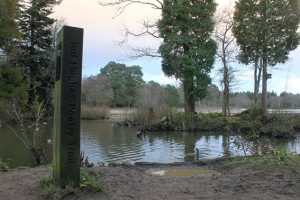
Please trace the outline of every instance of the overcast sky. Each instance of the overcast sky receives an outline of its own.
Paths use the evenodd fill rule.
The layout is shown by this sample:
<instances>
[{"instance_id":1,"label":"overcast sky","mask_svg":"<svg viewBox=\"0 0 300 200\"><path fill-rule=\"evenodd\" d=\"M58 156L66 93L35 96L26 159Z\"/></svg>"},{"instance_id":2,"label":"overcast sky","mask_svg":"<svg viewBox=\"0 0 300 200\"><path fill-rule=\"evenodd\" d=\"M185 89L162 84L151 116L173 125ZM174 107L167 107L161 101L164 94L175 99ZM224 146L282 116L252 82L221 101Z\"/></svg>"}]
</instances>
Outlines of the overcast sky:
<instances>
[{"instance_id":1,"label":"overcast sky","mask_svg":"<svg viewBox=\"0 0 300 200\"><path fill-rule=\"evenodd\" d=\"M141 30L141 23L143 19L149 19L153 20L158 19L160 15L159 11L156 11L147 6L131 6L121 15L115 18L116 10L111 7L103 7L98 4L98 0L64 0L61 4L55 8L54 17L58 19L63 18L68 26L74 26L84 28L84 39L83 72L83 76L95 75L99 73L101 68L105 66L110 61L115 61L131 65L140 65L144 74L144 80L148 81L153 80L162 84L179 84L175 79L165 77L161 69L161 59L156 59L146 58L135 60L129 60L127 56L131 53L127 48L116 45L117 42L122 40L122 27L125 26L132 30ZM268 81L268 90L277 92L279 94L283 91L295 93L300 93L300 46L295 51L291 52L290 59L286 64L276 66L276 68L269 73L273 74L272 79ZM253 91L253 73L250 67L236 64L232 66L240 71L235 75L240 84L234 87L234 91ZM129 45L134 46L150 46L155 48L159 46L159 41L149 38L129 40ZM234 0L217 0L219 8L234 4ZM219 78L216 74L218 63L212 74L213 82L219 86Z\"/></svg>"}]
</instances>

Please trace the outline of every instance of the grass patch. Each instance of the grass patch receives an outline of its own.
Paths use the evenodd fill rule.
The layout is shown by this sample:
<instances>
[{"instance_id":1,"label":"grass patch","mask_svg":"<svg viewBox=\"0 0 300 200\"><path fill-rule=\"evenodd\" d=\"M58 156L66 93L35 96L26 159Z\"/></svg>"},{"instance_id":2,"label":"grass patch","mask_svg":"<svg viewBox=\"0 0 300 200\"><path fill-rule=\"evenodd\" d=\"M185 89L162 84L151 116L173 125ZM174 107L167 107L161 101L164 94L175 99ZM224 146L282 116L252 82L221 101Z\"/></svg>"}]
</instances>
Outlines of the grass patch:
<instances>
[{"instance_id":1,"label":"grass patch","mask_svg":"<svg viewBox=\"0 0 300 200\"><path fill-rule=\"evenodd\" d=\"M296 166L300 165L300 157L296 153L292 153L288 152L284 149L277 148L264 155L258 155L241 157L229 158L224 161L224 164L228 166L239 165L260 166Z\"/></svg>"},{"instance_id":2,"label":"grass patch","mask_svg":"<svg viewBox=\"0 0 300 200\"><path fill-rule=\"evenodd\" d=\"M102 191L103 189L103 184L98 181L94 178L95 174L93 175L89 170L85 168L81 168L80 175L80 179L81 179L80 183L80 187L83 188L92 188L98 191Z\"/></svg>"},{"instance_id":3,"label":"grass patch","mask_svg":"<svg viewBox=\"0 0 300 200\"><path fill-rule=\"evenodd\" d=\"M8 162L2 161L2 159L0 159L0 172L5 172L9 170L9 166Z\"/></svg>"},{"instance_id":4,"label":"grass patch","mask_svg":"<svg viewBox=\"0 0 300 200\"><path fill-rule=\"evenodd\" d=\"M109 114L110 110L109 108L104 106L100 107L96 107L82 106L81 109L81 119L90 120L108 119L109 118Z\"/></svg>"},{"instance_id":5,"label":"grass patch","mask_svg":"<svg viewBox=\"0 0 300 200\"><path fill-rule=\"evenodd\" d=\"M103 184L95 179L94 174L93 176L92 172L85 168L81 168L80 173L80 186L78 187L72 187L68 186L64 188L62 188L56 184L52 178L50 179L46 179L40 180L39 186L41 199L48 199L55 200L62 199L66 197L74 195L74 196L78 196L83 195L86 193L90 193L91 192L95 193L103 191Z\"/></svg>"}]
</instances>

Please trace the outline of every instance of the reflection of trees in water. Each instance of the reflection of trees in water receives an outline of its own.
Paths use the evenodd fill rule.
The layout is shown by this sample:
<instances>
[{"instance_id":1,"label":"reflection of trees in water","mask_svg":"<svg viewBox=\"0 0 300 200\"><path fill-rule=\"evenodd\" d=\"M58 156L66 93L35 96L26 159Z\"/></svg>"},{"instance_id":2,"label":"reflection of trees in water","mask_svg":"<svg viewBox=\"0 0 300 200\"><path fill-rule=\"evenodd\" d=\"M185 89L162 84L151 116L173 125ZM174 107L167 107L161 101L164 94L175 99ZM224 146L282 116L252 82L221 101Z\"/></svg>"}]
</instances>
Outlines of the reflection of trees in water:
<instances>
[{"instance_id":1,"label":"reflection of trees in water","mask_svg":"<svg viewBox=\"0 0 300 200\"><path fill-rule=\"evenodd\" d=\"M121 160L129 156L135 156L147 160L148 156L155 158L161 155L161 159L170 161L173 155L177 158L183 156L185 161L191 161L195 159L197 154L196 153L195 148L198 143L201 145L197 147L201 149L200 154L208 158L212 158L215 156L223 156L227 157L238 154L243 155L258 154L267 153L275 147L279 146L287 149L289 140L273 140L266 138L255 139L244 136L240 136L230 132L226 133L181 132L149 132L140 138L136 137L134 129L121 127L114 127L108 122L102 122L98 124L94 122L85 122L82 128L96 139L99 149L95 150L100 152L101 158L115 160ZM288 146L293 146L290 142ZM116 156L115 159L111 157ZM134 152L137 155L133 155Z\"/></svg>"},{"instance_id":2,"label":"reflection of trees in water","mask_svg":"<svg viewBox=\"0 0 300 200\"><path fill-rule=\"evenodd\" d=\"M189 161L194 160L195 156L195 144L197 140L197 135L195 133L189 132L191 133L183 132L182 133L182 141L184 145L184 155L185 155L184 159L185 161Z\"/></svg>"},{"instance_id":3,"label":"reflection of trees in water","mask_svg":"<svg viewBox=\"0 0 300 200\"><path fill-rule=\"evenodd\" d=\"M91 147L92 148L98 148L96 149L92 149L88 150L90 147L86 147L86 151L98 152L99 151L102 158L111 158L113 153L115 155L120 155L128 153L128 151L135 150L141 144L137 143L137 139L132 128L128 128L113 126L113 122L107 121L82 121L81 126L85 133L89 136L86 141L86 145ZM99 159L98 157L93 159ZM89 153L85 152L87 155Z\"/></svg>"},{"instance_id":4,"label":"reflection of trees in water","mask_svg":"<svg viewBox=\"0 0 300 200\"><path fill-rule=\"evenodd\" d=\"M230 148L237 152L243 152L244 155L257 155L270 153L272 151L276 148L288 149L288 146L291 141L290 140L280 139L282 140L276 139L272 139L265 137L252 138L248 136L243 136L235 135L233 141L229 143Z\"/></svg>"},{"instance_id":5,"label":"reflection of trees in water","mask_svg":"<svg viewBox=\"0 0 300 200\"><path fill-rule=\"evenodd\" d=\"M224 157L228 157L231 156L230 145L230 135L229 137L228 133L226 133L222 135L222 145Z\"/></svg>"}]
</instances>

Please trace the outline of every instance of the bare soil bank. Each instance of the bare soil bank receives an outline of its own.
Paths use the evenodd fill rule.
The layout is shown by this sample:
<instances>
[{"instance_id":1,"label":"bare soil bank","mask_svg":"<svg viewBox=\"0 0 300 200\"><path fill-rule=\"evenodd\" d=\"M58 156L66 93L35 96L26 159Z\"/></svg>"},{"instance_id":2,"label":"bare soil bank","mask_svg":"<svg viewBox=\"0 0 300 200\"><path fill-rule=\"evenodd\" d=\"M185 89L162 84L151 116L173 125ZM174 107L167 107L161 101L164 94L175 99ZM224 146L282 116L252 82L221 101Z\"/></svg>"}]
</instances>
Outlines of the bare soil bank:
<instances>
[{"instance_id":1,"label":"bare soil bank","mask_svg":"<svg viewBox=\"0 0 300 200\"><path fill-rule=\"evenodd\" d=\"M63 196L63 199L98 199L121 200L130 200L134 199L147 200L159 200L166 199L175 200L214 199L218 200L247 199L264 199L268 200L273 199L280 199L285 200L290 199L300 199L300 170L299 166L273 166L263 165L254 167L246 164L236 165L228 165L221 162L216 162L202 166L209 169L211 173L207 173L191 176L183 176L173 177L154 175L148 171L152 171L173 168L177 168L174 166L158 166L104 167L96 167L91 169L92 174L99 180L104 183L104 192L95 192L92 190L82 190ZM44 168L32 168L30 169L16 170L0 173L0 199L3 200L27 200L41 199L39 187L39 180L51 177L51 170ZM197 168L200 166L187 166Z\"/></svg>"}]
</instances>

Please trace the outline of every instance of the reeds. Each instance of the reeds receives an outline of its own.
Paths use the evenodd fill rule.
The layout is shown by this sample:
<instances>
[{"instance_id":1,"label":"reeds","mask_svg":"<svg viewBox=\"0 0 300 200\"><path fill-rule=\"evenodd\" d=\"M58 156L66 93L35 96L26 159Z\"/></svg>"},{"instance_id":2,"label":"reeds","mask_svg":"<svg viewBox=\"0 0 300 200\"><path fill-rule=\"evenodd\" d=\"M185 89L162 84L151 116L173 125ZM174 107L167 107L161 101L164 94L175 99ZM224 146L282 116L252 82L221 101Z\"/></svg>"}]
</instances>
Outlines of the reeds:
<instances>
[{"instance_id":1,"label":"reeds","mask_svg":"<svg viewBox=\"0 0 300 200\"><path fill-rule=\"evenodd\" d=\"M110 108L105 106L101 106L93 107L87 106L83 105L85 106L81 106L81 119L90 120L108 119L109 118Z\"/></svg>"},{"instance_id":2,"label":"reeds","mask_svg":"<svg viewBox=\"0 0 300 200\"><path fill-rule=\"evenodd\" d=\"M160 106L162 107L158 107L152 108L154 107L149 107L143 106L145 107L141 107L137 108L136 116L135 117L135 121L139 122L137 123L147 124L151 124L159 122L163 117L168 117L169 119L173 117L173 112L171 108Z\"/></svg>"}]
</instances>

